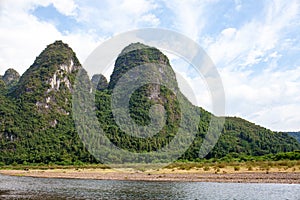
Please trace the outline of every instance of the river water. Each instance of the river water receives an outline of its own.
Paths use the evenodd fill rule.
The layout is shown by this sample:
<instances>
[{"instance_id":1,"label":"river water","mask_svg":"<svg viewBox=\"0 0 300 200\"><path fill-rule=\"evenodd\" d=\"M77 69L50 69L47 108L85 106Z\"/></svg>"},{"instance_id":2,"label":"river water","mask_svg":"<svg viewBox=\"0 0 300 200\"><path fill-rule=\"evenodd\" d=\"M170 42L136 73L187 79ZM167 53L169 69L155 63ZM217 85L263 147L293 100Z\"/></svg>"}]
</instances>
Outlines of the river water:
<instances>
[{"instance_id":1,"label":"river water","mask_svg":"<svg viewBox=\"0 0 300 200\"><path fill-rule=\"evenodd\" d=\"M111 200L130 199L162 199L173 200L177 199L222 200L286 200L300 200L300 184L269 184L225 183L182 182L158 182L136 181L117 181L95 180L63 179L43 178L17 177L0 175L0 199L43 199L47 200L74 199L107 199Z\"/></svg>"}]
</instances>

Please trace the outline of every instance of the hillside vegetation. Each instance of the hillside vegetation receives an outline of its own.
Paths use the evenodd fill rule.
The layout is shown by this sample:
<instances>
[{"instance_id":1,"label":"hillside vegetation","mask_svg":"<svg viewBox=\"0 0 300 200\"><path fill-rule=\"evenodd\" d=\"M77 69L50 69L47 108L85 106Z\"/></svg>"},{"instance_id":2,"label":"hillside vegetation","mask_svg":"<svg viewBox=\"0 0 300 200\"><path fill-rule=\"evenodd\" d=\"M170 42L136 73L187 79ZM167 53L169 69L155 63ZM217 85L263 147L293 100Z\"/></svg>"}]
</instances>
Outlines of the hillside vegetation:
<instances>
[{"instance_id":1,"label":"hillside vegetation","mask_svg":"<svg viewBox=\"0 0 300 200\"><path fill-rule=\"evenodd\" d=\"M157 49L138 43L134 43L125 48L116 59L114 70L108 83L104 75L96 75L90 84L94 91L96 112L99 122L109 140L118 147L128 151L141 153L156 151L168 145L175 137L179 129L182 128L182 134L178 136L174 150L180 149L187 139L184 133L193 133L195 137L191 145L179 159L192 161L199 160L199 150L208 130L212 114L199 107L192 105L179 90L175 74L169 62L168 58ZM5 164L51 163L62 164L98 163L97 159L87 151L77 132L72 115L72 94L77 73L82 67L75 54L69 46L60 40L48 46L36 59L27 71L20 78L13 70L9 70L10 78L4 79L5 75L0 79L0 163ZM286 133L274 132L243 119L234 117L226 117L224 125L221 129L221 135L216 145L206 157L208 159L235 158L241 156L260 156L285 152L291 152L300 149L300 145L295 138ZM112 93L115 92L122 97L128 91L118 90L116 86L123 76L130 70L145 64L150 73L145 77L132 77L137 79L146 81L155 78L159 83L166 82L171 88L159 84L151 83L143 85L133 92L129 101L129 108L130 118L135 122L136 126L146 126L152 123L150 113L152 105L160 105L156 111L158 115L163 109L166 113L164 126L152 137L139 137L127 134L118 126L112 113L111 104ZM166 161L167 154L162 157L136 159L135 162L157 162ZM105 155L118 163L133 161L133 158L122 159L116 155L113 159L109 155ZM186 120L192 124L197 122L196 127L185 123L181 128L181 120ZM98 146L102 143L96 137L91 145ZM103 153L100 147L97 153ZM142 130L136 134L143 134Z\"/></svg>"}]
</instances>

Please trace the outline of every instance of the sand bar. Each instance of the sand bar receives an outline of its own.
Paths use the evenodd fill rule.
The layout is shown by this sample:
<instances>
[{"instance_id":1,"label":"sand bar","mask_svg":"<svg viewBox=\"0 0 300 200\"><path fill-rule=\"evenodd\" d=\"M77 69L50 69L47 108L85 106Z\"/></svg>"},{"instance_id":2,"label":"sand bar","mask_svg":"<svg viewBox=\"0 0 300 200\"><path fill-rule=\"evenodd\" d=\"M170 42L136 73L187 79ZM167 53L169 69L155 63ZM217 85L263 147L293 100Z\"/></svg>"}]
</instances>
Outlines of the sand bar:
<instances>
[{"instance_id":1,"label":"sand bar","mask_svg":"<svg viewBox=\"0 0 300 200\"><path fill-rule=\"evenodd\" d=\"M206 172L197 170L176 170L164 169L157 171L145 171L145 172L128 169L117 170L109 169L50 169L48 170L0 170L1 174L16 176L43 177L41 178L61 178L84 179L109 180L123 180L146 181L176 181L199 182L223 182L246 183L275 183L296 184L300 184L300 172L247 172L243 171L239 172L234 171L214 173L210 171Z\"/></svg>"}]
</instances>

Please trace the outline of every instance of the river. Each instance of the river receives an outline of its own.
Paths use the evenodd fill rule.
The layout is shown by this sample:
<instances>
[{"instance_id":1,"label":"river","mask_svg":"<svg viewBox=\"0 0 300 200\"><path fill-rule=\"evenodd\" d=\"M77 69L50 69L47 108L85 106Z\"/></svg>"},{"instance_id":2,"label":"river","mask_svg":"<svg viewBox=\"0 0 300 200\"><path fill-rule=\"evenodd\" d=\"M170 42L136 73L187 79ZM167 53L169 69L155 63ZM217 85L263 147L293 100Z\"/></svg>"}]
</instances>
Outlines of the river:
<instances>
[{"instance_id":1,"label":"river","mask_svg":"<svg viewBox=\"0 0 300 200\"><path fill-rule=\"evenodd\" d=\"M263 200L267 199L274 200L300 200L300 184L264 184L242 183L215 183L193 182L158 182L136 181L117 181L95 180L65 179L18 177L0 175L0 199L34 199L56 200L71 199L107 199L111 200L130 199L162 199L173 200L177 199L222 200Z\"/></svg>"}]
</instances>

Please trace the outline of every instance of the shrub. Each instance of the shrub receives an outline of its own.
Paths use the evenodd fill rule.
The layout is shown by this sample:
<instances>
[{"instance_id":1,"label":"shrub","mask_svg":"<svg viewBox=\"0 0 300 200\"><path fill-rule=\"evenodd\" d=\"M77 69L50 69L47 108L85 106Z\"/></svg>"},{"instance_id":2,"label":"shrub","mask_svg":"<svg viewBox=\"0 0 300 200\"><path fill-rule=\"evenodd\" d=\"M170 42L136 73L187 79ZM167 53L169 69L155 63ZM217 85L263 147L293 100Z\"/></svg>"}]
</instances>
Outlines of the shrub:
<instances>
[{"instance_id":1,"label":"shrub","mask_svg":"<svg viewBox=\"0 0 300 200\"><path fill-rule=\"evenodd\" d=\"M240 169L240 167L238 166L234 166L234 171L239 171Z\"/></svg>"},{"instance_id":2,"label":"shrub","mask_svg":"<svg viewBox=\"0 0 300 200\"><path fill-rule=\"evenodd\" d=\"M203 169L205 170L203 171L207 171L211 169L210 168L209 166L205 166Z\"/></svg>"}]
</instances>

